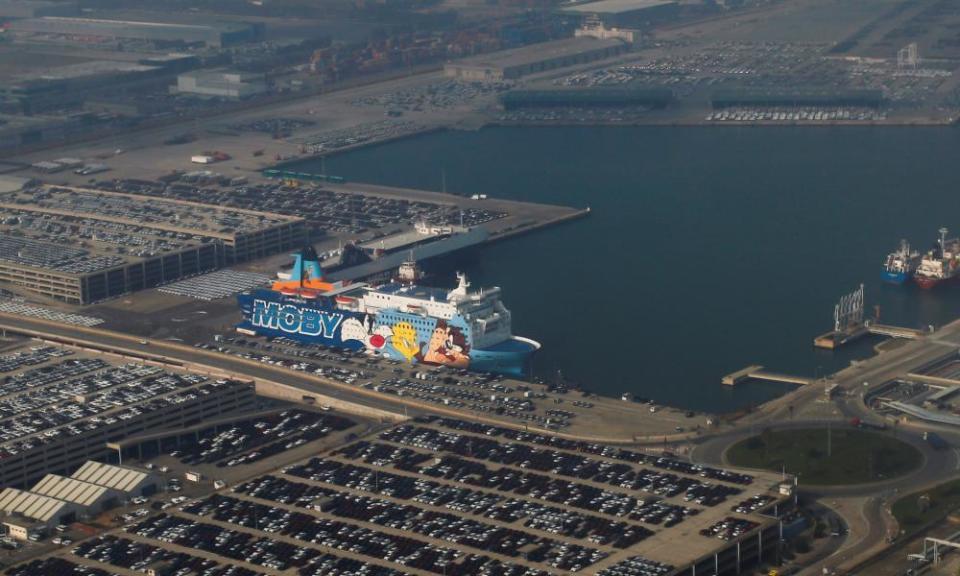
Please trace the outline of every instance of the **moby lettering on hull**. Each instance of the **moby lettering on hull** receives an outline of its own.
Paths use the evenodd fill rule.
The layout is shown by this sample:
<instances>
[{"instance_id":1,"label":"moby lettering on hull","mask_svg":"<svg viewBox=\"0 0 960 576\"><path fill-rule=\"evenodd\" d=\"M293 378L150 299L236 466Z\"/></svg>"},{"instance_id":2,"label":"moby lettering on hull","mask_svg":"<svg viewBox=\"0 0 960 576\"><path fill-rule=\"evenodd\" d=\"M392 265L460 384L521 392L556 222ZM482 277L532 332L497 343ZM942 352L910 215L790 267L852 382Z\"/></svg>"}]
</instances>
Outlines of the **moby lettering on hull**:
<instances>
[{"instance_id":1,"label":"moby lettering on hull","mask_svg":"<svg viewBox=\"0 0 960 576\"><path fill-rule=\"evenodd\" d=\"M474 293L463 275L456 289L448 290L418 286L410 283L391 283L374 288L364 284L327 283L321 276L311 249L295 257L294 268L269 290L263 289L237 296L245 320L237 327L245 332L355 350L408 362L441 365L521 376L526 373L529 358L539 347L539 343L511 335L511 315L501 302L499 287Z\"/></svg>"},{"instance_id":2,"label":"moby lettering on hull","mask_svg":"<svg viewBox=\"0 0 960 576\"><path fill-rule=\"evenodd\" d=\"M329 339L334 338L336 331L343 319L343 314L337 313L331 313L309 308L300 308L296 305L256 299L253 304L253 310L249 320L252 326L274 330L278 329L287 333L308 336L322 336Z\"/></svg>"}]
</instances>

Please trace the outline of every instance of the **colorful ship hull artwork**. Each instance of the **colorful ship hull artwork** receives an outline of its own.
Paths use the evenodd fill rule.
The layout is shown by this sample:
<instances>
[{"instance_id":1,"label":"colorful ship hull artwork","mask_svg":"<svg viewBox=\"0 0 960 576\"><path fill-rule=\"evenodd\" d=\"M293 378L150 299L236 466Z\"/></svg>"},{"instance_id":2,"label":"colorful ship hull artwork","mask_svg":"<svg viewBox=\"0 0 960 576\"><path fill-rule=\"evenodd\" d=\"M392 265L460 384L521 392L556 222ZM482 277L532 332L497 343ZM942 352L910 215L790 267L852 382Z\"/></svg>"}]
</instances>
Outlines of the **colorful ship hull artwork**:
<instances>
[{"instance_id":1,"label":"colorful ship hull artwork","mask_svg":"<svg viewBox=\"0 0 960 576\"><path fill-rule=\"evenodd\" d=\"M404 264L403 279L376 287L362 283L326 282L312 247L295 256L294 266L290 273L281 273L271 289L263 289L239 295L238 300L244 320L237 326L239 332L275 337L280 336L301 342L354 350L416 364L440 365L521 377L528 373L531 356L541 347L536 341L511 335L511 314L501 302L499 288L471 291L465 275L458 275L459 285L451 291L415 285L415 268L410 264Z\"/></svg>"}]
</instances>

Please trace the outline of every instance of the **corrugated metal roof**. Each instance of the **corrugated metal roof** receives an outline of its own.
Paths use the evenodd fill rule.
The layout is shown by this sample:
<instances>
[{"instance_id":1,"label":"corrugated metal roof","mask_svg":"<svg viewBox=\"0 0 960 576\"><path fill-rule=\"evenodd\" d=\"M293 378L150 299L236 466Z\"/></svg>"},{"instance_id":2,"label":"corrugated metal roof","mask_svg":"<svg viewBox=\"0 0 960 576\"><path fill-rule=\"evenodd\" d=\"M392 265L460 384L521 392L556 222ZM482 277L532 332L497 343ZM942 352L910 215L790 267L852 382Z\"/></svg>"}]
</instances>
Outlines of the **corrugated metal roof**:
<instances>
[{"instance_id":1,"label":"corrugated metal roof","mask_svg":"<svg viewBox=\"0 0 960 576\"><path fill-rule=\"evenodd\" d=\"M108 488L76 479L52 474L48 474L31 489L35 493L84 506L91 506L108 494Z\"/></svg>"},{"instance_id":2,"label":"corrugated metal roof","mask_svg":"<svg viewBox=\"0 0 960 576\"><path fill-rule=\"evenodd\" d=\"M81 468L71 475L72 478L123 492L130 492L150 477L148 473L122 467L92 461L88 461Z\"/></svg>"},{"instance_id":3,"label":"corrugated metal roof","mask_svg":"<svg viewBox=\"0 0 960 576\"><path fill-rule=\"evenodd\" d=\"M68 506L67 502L53 498L11 488L6 488L0 495L0 510L7 514L19 514L27 518L47 522L62 512L64 507Z\"/></svg>"}]
</instances>

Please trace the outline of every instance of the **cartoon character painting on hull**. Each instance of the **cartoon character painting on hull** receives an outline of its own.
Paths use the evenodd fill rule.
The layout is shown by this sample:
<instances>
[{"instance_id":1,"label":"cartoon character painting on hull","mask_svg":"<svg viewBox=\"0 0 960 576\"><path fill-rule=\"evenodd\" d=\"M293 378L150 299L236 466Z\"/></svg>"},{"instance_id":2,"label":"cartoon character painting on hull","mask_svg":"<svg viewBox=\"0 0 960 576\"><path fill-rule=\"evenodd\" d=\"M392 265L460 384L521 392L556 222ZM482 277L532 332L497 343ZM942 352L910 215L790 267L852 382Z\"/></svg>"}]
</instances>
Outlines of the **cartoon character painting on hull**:
<instances>
[{"instance_id":1,"label":"cartoon character painting on hull","mask_svg":"<svg viewBox=\"0 0 960 576\"><path fill-rule=\"evenodd\" d=\"M399 322L395 326L379 325L374 326L369 316L365 316L362 322L354 317L344 321L341 333L343 341L353 340L360 342L371 352L384 353L393 356L392 352L410 362L415 361L428 364L447 365L459 368L468 368L470 363L469 345L462 329L452 326L443 320L438 320L428 341L424 341L411 322Z\"/></svg>"},{"instance_id":2,"label":"cartoon character painting on hull","mask_svg":"<svg viewBox=\"0 0 960 576\"><path fill-rule=\"evenodd\" d=\"M447 365L459 368L469 368L470 361L469 352L470 348L461 329L449 325L443 320L439 320L431 338L421 359L425 363L432 364Z\"/></svg>"}]
</instances>

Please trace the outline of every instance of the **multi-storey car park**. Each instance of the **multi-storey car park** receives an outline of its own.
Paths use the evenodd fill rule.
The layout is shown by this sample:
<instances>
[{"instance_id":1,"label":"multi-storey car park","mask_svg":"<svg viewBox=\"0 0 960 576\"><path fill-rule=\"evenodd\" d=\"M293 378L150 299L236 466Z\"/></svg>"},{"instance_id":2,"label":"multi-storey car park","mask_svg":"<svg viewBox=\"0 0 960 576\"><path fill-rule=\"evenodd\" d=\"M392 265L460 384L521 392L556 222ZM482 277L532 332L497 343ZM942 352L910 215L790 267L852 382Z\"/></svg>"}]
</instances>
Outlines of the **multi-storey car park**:
<instances>
[{"instance_id":1,"label":"multi-storey car park","mask_svg":"<svg viewBox=\"0 0 960 576\"><path fill-rule=\"evenodd\" d=\"M11 568L6 573L12 576L37 576L48 573L79 574L95 569L110 572L190 569L207 574L330 576L364 574L383 576L453 574L492 576L544 576L578 572L608 576L681 576L746 574L758 563L776 563L782 525L791 521L789 497L780 492L781 477L767 473L742 473L695 465L672 457L452 419L422 416L234 485L129 522L122 528L84 540L68 550ZM210 438L221 446L205 462L244 459L231 445L230 435L250 433L242 427ZM257 429L290 430L316 418L311 412L289 411L284 418L295 422L285 427L278 421L251 424ZM201 447L210 455L210 442L193 451L176 451L184 466L197 466ZM261 446L240 449L260 453Z\"/></svg>"},{"instance_id":2,"label":"multi-storey car park","mask_svg":"<svg viewBox=\"0 0 960 576\"><path fill-rule=\"evenodd\" d=\"M304 222L301 218L195 202L156 198L99 190L38 185L0 193L0 279L24 289L70 303L85 304L141 289L154 287L205 271L301 247L305 240Z\"/></svg>"},{"instance_id":3,"label":"multi-storey car park","mask_svg":"<svg viewBox=\"0 0 960 576\"><path fill-rule=\"evenodd\" d=\"M24 487L50 473L65 475L75 470L86 460L111 458L115 453L107 443L133 435L168 430L178 430L218 417L252 410L256 405L253 384L226 380L214 380L195 374L176 373L153 366L129 363L118 365L47 346L36 346L29 349L0 355L0 485Z\"/></svg>"}]
</instances>

